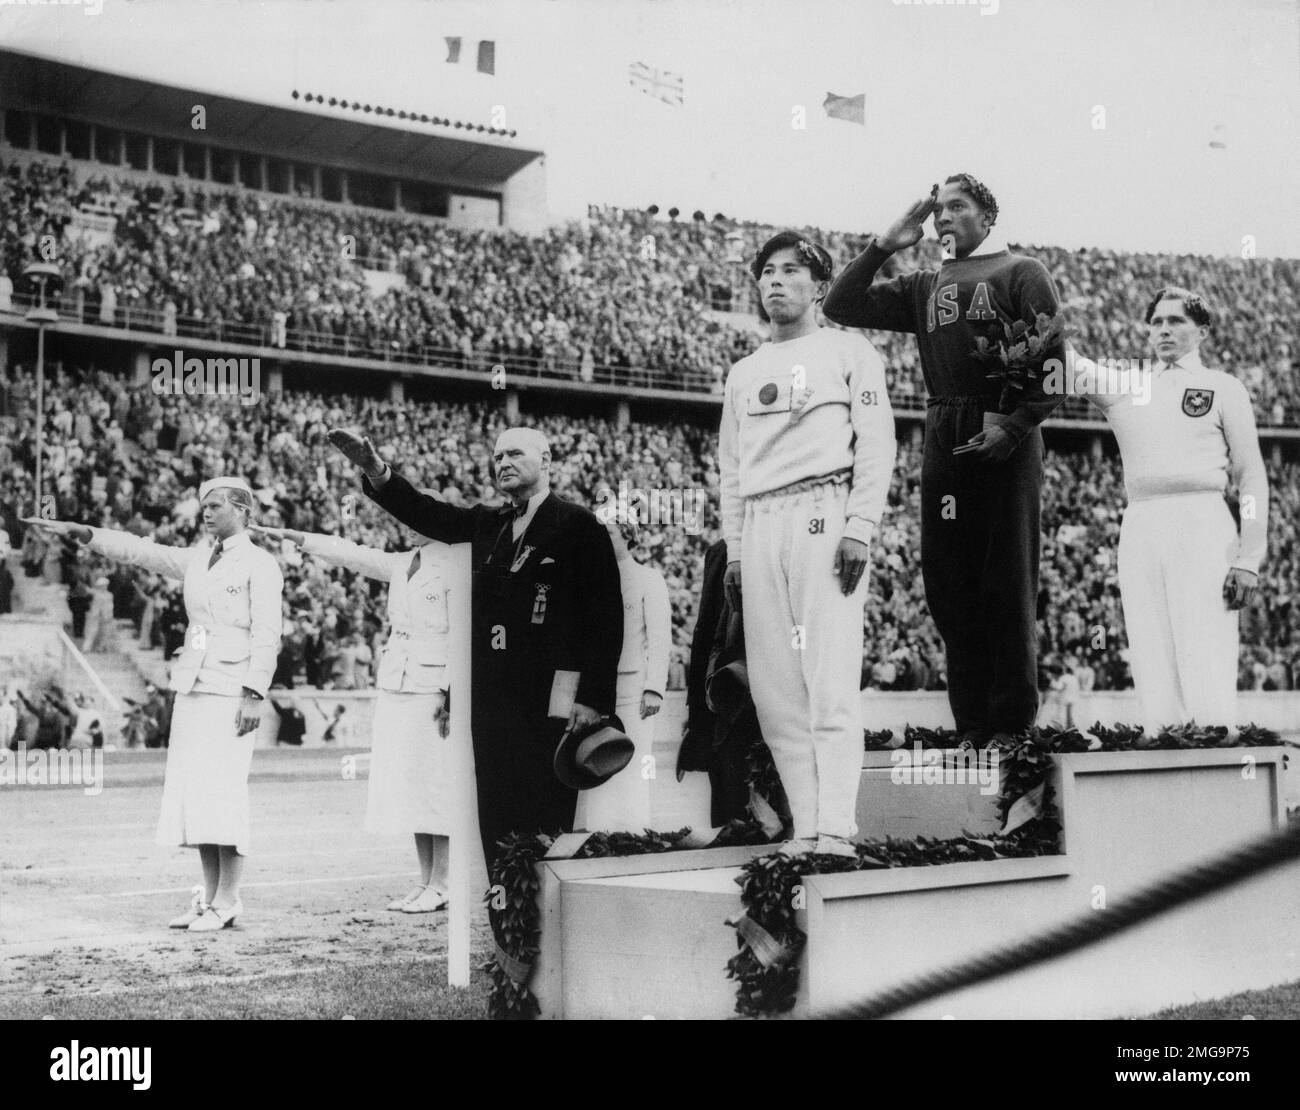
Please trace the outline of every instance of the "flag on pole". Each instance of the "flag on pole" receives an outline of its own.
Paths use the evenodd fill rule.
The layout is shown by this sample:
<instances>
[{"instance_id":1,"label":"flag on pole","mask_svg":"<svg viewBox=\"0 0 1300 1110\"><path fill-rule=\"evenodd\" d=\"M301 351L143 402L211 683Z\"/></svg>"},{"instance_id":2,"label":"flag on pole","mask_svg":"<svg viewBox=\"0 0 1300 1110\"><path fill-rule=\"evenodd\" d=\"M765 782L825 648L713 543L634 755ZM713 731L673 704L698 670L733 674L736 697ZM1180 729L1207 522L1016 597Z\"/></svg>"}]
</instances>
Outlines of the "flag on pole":
<instances>
[{"instance_id":1,"label":"flag on pole","mask_svg":"<svg viewBox=\"0 0 1300 1110\"><path fill-rule=\"evenodd\" d=\"M478 72L491 75L495 75L495 40L482 40L477 42L477 62L476 67ZM444 36L447 47L447 54L446 63L451 64L460 64L461 58L462 37L457 36Z\"/></svg>"},{"instance_id":2,"label":"flag on pole","mask_svg":"<svg viewBox=\"0 0 1300 1110\"><path fill-rule=\"evenodd\" d=\"M843 120L865 126L865 93L847 97L828 92L824 101L823 107L828 117Z\"/></svg>"},{"instance_id":3,"label":"flag on pole","mask_svg":"<svg viewBox=\"0 0 1300 1110\"><path fill-rule=\"evenodd\" d=\"M634 62L629 65L628 72L629 85L670 105L679 106L684 105L684 84L682 76L669 71L656 69L640 62Z\"/></svg>"}]
</instances>

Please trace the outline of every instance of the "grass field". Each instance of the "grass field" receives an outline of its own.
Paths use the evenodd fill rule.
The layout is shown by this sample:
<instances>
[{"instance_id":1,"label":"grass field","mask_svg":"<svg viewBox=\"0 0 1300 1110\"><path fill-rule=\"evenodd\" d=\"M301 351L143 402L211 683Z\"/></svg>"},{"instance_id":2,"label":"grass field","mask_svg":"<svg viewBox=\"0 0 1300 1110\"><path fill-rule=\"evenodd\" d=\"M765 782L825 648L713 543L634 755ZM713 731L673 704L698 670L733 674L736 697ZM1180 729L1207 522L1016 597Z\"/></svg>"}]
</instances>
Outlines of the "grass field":
<instances>
[{"instance_id":1,"label":"grass field","mask_svg":"<svg viewBox=\"0 0 1300 1110\"><path fill-rule=\"evenodd\" d=\"M384 910L388 900L412 886L415 867L414 847L404 839L362 833L366 782L339 774L340 752L259 751L252 779L253 842L242 892L246 911L233 928L200 936L166 929L166 922L186 906L199 873L196 852L159 848L153 841L164 753L109 753L105 789L93 798L77 787L5 788L0 807L0 1013L13 1016L337 1017L356 1008L368 1016L468 1016L482 1013L485 987L446 991L447 914L407 915ZM472 964L482 964L490 948L485 910L474 906Z\"/></svg>"},{"instance_id":2,"label":"grass field","mask_svg":"<svg viewBox=\"0 0 1300 1110\"><path fill-rule=\"evenodd\" d=\"M471 986L465 991L446 987L447 914L407 915L384 910L385 902L411 885L415 855L409 842L362 834L366 782L341 777L338 751L259 751L252 779L253 841L244 883L245 914L233 929L197 936L164 927L187 903L198 873L196 853L156 847L152 839L161 783L162 753L112 753L107 757L105 790L92 798L77 787L6 787L0 797L0 1015L11 1018L324 1019L472 1019L485 1017L486 977L479 969L492 949L485 911L474 906ZM1162 1011L1151 1016L1162 1019L1253 1018L1262 1020L1300 1018L1300 982Z\"/></svg>"}]
</instances>

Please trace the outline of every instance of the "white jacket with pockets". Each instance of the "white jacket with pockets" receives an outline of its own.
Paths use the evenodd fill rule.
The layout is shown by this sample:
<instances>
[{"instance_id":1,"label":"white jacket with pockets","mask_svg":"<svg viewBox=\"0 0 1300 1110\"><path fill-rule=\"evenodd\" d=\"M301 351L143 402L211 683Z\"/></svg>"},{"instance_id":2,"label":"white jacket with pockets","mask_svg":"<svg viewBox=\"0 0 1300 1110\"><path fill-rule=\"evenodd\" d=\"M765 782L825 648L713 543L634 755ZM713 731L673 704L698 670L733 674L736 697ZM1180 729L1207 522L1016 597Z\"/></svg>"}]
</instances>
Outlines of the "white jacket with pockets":
<instances>
[{"instance_id":1,"label":"white jacket with pockets","mask_svg":"<svg viewBox=\"0 0 1300 1110\"><path fill-rule=\"evenodd\" d=\"M391 631L379 661L378 686L381 690L410 693L433 693L445 689L448 634L448 600L446 546L432 541L419 549L421 560L417 573L408 579L407 575L415 550L387 552L354 543L339 537L305 533L303 550L326 561L388 584L388 609Z\"/></svg>"}]
</instances>

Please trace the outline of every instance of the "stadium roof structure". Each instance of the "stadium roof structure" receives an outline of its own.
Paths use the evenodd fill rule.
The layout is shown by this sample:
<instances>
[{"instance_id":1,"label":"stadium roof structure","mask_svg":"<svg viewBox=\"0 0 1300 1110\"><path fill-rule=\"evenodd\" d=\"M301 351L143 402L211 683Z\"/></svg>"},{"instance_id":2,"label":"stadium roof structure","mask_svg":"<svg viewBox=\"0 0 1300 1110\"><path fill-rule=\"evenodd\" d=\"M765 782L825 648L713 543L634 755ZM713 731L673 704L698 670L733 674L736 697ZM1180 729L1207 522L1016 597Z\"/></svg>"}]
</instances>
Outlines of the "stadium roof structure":
<instances>
[{"instance_id":1,"label":"stadium roof structure","mask_svg":"<svg viewBox=\"0 0 1300 1110\"><path fill-rule=\"evenodd\" d=\"M542 155L541 151L501 141L501 130L465 121L423 122L408 110L406 120L399 120L394 109L371 105L375 111L357 119L350 99L331 109L321 96L319 111L300 108L290 88L285 88L285 104L262 103L91 68L33 54L0 49L0 103L5 107L60 114L99 124L191 141L200 141L284 159L331 164L368 172L447 183L504 182ZM197 132L189 128L195 104L205 106L205 129Z\"/></svg>"}]
</instances>

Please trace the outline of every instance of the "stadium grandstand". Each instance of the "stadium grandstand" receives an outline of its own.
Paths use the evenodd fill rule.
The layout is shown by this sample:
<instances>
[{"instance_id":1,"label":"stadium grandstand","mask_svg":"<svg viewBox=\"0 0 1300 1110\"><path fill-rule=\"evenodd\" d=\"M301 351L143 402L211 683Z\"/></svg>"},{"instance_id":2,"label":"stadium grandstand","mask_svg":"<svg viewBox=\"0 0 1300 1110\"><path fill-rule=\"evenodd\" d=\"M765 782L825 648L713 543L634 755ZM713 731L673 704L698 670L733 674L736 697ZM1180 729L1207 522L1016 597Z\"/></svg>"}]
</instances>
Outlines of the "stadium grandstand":
<instances>
[{"instance_id":1,"label":"stadium grandstand","mask_svg":"<svg viewBox=\"0 0 1300 1110\"><path fill-rule=\"evenodd\" d=\"M358 423L393 451L411 477L457 503L493 498L486 446L499 428L523 418L551 436L560 493L591 504L605 483L708 491L702 528L654 527L643 538L648 559L664 571L672 595L676 661L684 663L705 547L718 535L715 440L721 385L730 364L762 341L745 264L772 227L725 217L591 205L584 220L548 223L541 154L485 120L457 120L293 89L278 107L210 96L206 130L185 130L190 91L0 50L0 519L22 574L82 591L105 574L115 609L150 650L174 646L180 602L175 584L45 546L16 522L34 506L37 299L24 273L33 262L57 266L56 323L44 325L45 493L55 498L58 516L186 544L197 534L198 482L217 473L246 473L259 495L265 524L337 532L355 483L324 438L329 426ZM1260 598L1242 619L1241 687L1294 690L1300 680L1300 543L1300 374L1300 268L1295 261L1156 255L1024 245L1054 275L1081 351L1141 358L1144 342L1135 325L1153 288L1174 283L1202 291L1219 311L1208 360L1240 378L1253 396L1275 505ZM1093 411L1072 399L1048 422L1040 628L1043 662L1076 669L1089 689L1129 685L1114 557L1124 496L1113 440ZM885 359L901 435L898 467L873 561L862 685L887 690L943 689L944 652L924 607L919 561L920 431L925 399L913 340L869 332ZM354 689L382 643L383 597L350 573L300 561L285 564L289 613L279 681ZM150 368L182 347L186 356L260 360L258 403L155 393ZM379 547L403 542L402 529L363 500L348 534ZM843 264L861 249L867 233L805 228ZM900 269L932 261L932 243L893 258Z\"/></svg>"}]
</instances>

